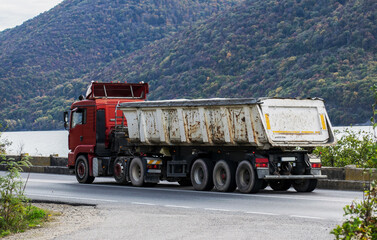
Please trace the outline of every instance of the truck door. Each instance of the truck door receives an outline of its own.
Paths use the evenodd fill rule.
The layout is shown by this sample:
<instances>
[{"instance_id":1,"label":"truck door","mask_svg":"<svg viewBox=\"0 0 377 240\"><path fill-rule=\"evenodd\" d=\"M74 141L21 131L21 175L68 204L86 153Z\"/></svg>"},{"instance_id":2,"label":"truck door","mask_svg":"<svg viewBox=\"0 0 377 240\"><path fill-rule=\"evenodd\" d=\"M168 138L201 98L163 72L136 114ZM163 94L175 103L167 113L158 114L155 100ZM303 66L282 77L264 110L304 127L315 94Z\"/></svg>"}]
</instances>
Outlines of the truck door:
<instances>
[{"instance_id":1,"label":"truck door","mask_svg":"<svg viewBox=\"0 0 377 240\"><path fill-rule=\"evenodd\" d=\"M70 131L69 138L69 149L73 150L79 145L94 145L95 141L94 122L92 118L94 116L92 107L79 107L72 110L71 119Z\"/></svg>"},{"instance_id":2,"label":"truck door","mask_svg":"<svg viewBox=\"0 0 377 240\"><path fill-rule=\"evenodd\" d=\"M83 139L83 126L86 122L86 109L84 108L74 108L76 109L72 110L71 117L71 121L69 137L69 149L74 150L78 145L82 145Z\"/></svg>"}]
</instances>

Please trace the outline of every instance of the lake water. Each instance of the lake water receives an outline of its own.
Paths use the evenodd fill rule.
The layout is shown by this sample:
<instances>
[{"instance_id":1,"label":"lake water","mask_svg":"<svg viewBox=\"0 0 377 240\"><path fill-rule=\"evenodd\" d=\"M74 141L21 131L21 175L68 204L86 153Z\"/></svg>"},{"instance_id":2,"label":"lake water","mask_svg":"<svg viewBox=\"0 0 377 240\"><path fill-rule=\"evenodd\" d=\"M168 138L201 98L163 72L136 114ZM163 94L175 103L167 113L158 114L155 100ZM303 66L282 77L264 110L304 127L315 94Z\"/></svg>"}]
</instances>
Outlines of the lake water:
<instances>
[{"instance_id":1,"label":"lake water","mask_svg":"<svg viewBox=\"0 0 377 240\"><path fill-rule=\"evenodd\" d=\"M20 154L20 150L23 153L27 153L32 156L48 156L52 154L56 154L62 157L67 157L69 152L68 147L68 131L21 131L17 132L4 132L1 134L0 141L5 140L12 142L12 144L6 148L8 154Z\"/></svg>"},{"instance_id":2,"label":"lake water","mask_svg":"<svg viewBox=\"0 0 377 240\"><path fill-rule=\"evenodd\" d=\"M31 156L48 156L52 154L56 154L62 157L67 157L69 152L68 147L68 131L22 131L18 132L3 132L0 137L0 141L7 140L13 143L7 147L7 154L14 154L27 153ZM374 129L370 126L354 126L352 127L333 127L337 130L342 131L346 128L348 128L356 132L362 131L372 133ZM342 136L342 132L337 134L338 138Z\"/></svg>"},{"instance_id":3,"label":"lake water","mask_svg":"<svg viewBox=\"0 0 377 240\"><path fill-rule=\"evenodd\" d=\"M345 127L333 127L333 129L339 131L337 132L336 133L336 137L339 138L343 136L344 134L344 130L348 129L356 133L362 132L360 133L364 134L362 133L370 134L374 135L373 131L373 127L371 126L349 126Z\"/></svg>"}]
</instances>

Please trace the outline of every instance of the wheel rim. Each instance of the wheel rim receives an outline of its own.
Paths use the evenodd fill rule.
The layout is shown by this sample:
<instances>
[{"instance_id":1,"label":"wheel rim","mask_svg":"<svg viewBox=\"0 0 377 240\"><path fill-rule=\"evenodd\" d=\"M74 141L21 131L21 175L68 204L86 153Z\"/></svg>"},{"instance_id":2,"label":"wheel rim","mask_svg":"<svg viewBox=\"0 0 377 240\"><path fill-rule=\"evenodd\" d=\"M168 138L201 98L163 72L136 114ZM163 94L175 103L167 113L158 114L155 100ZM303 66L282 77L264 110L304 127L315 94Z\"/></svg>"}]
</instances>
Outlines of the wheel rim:
<instances>
[{"instance_id":1,"label":"wheel rim","mask_svg":"<svg viewBox=\"0 0 377 240\"><path fill-rule=\"evenodd\" d=\"M202 168L200 167L199 167L195 169L194 174L194 178L196 183L200 185L203 182L204 178L204 172Z\"/></svg>"},{"instance_id":2,"label":"wheel rim","mask_svg":"<svg viewBox=\"0 0 377 240\"><path fill-rule=\"evenodd\" d=\"M243 186L248 186L250 183L250 173L247 169L243 168L240 173L240 184Z\"/></svg>"},{"instance_id":3,"label":"wheel rim","mask_svg":"<svg viewBox=\"0 0 377 240\"><path fill-rule=\"evenodd\" d=\"M79 161L78 168L78 176L79 178L83 178L85 175L85 164L81 161L80 163Z\"/></svg>"},{"instance_id":4,"label":"wheel rim","mask_svg":"<svg viewBox=\"0 0 377 240\"><path fill-rule=\"evenodd\" d=\"M224 186L227 180L227 174L225 168L221 167L219 167L219 168L216 172L215 178L218 185L220 186Z\"/></svg>"},{"instance_id":5,"label":"wheel rim","mask_svg":"<svg viewBox=\"0 0 377 240\"><path fill-rule=\"evenodd\" d=\"M114 175L118 177L120 177L122 173L123 169L123 168L120 163L116 163L115 167L114 168Z\"/></svg>"},{"instance_id":6,"label":"wheel rim","mask_svg":"<svg viewBox=\"0 0 377 240\"><path fill-rule=\"evenodd\" d=\"M141 176L141 169L139 165L134 165L132 169L132 174L133 178L137 181L140 180Z\"/></svg>"}]
</instances>

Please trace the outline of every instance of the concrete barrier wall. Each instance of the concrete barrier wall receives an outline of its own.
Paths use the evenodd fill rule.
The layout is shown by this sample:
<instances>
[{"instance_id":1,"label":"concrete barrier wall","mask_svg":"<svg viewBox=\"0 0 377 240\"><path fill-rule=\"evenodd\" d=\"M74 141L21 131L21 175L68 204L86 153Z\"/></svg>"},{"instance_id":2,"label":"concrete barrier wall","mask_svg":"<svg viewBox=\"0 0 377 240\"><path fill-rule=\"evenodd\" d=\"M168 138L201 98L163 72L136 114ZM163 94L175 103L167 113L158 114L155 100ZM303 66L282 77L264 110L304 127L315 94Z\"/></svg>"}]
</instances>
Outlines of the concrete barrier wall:
<instances>
[{"instance_id":1,"label":"concrete barrier wall","mask_svg":"<svg viewBox=\"0 0 377 240\"><path fill-rule=\"evenodd\" d=\"M66 167L69 159L61 157L56 157L52 155L48 157L34 156L26 156L33 166L64 166ZM5 155L5 160L20 160L21 156L11 155L7 155L6 157Z\"/></svg>"},{"instance_id":2,"label":"concrete barrier wall","mask_svg":"<svg viewBox=\"0 0 377 240\"><path fill-rule=\"evenodd\" d=\"M347 166L342 168L328 167L322 167L322 174L328 176L328 179L319 180L317 188L329 189L344 190L356 190L363 191L369 189L371 180L377 180L377 173L376 169L369 169L357 168L354 166Z\"/></svg>"},{"instance_id":3,"label":"concrete barrier wall","mask_svg":"<svg viewBox=\"0 0 377 240\"><path fill-rule=\"evenodd\" d=\"M322 170L322 174L328 176L328 179L340 180L359 181L368 181L377 180L377 173L376 169L369 169L357 168L353 166L347 166L345 167L340 168L330 167L323 167Z\"/></svg>"},{"instance_id":4,"label":"concrete barrier wall","mask_svg":"<svg viewBox=\"0 0 377 240\"><path fill-rule=\"evenodd\" d=\"M328 179L343 180L345 180L345 173L344 168L326 167L322 167L322 175L327 175L328 177Z\"/></svg>"},{"instance_id":5,"label":"concrete barrier wall","mask_svg":"<svg viewBox=\"0 0 377 240\"><path fill-rule=\"evenodd\" d=\"M351 180L364 181L368 181L377 180L377 173L376 169L370 169L352 168L347 168L346 166L345 171L345 176L346 176L345 180Z\"/></svg>"},{"instance_id":6,"label":"concrete barrier wall","mask_svg":"<svg viewBox=\"0 0 377 240\"><path fill-rule=\"evenodd\" d=\"M72 170L71 172L67 167L68 159L66 158L51 156L47 157L35 156L28 156L28 160L30 161L32 165L30 168L22 167L23 171L26 172L43 173L64 174L72 174ZM21 156L9 155L5 157L5 161L14 160L19 161L21 158ZM6 165L4 164L0 164L0 170L5 171L6 169Z\"/></svg>"}]
</instances>

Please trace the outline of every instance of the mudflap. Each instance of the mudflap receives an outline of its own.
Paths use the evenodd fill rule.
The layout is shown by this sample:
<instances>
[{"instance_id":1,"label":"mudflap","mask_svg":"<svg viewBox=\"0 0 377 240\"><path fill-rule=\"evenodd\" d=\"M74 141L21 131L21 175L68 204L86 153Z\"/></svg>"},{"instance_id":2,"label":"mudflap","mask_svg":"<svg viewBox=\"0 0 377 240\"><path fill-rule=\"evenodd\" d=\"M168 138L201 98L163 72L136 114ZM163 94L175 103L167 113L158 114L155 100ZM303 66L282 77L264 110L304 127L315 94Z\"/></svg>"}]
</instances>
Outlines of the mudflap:
<instances>
[{"instance_id":1,"label":"mudflap","mask_svg":"<svg viewBox=\"0 0 377 240\"><path fill-rule=\"evenodd\" d=\"M147 173L144 178L144 182L149 183L159 183L160 179L160 174L149 174Z\"/></svg>"}]
</instances>

